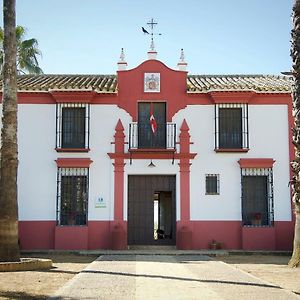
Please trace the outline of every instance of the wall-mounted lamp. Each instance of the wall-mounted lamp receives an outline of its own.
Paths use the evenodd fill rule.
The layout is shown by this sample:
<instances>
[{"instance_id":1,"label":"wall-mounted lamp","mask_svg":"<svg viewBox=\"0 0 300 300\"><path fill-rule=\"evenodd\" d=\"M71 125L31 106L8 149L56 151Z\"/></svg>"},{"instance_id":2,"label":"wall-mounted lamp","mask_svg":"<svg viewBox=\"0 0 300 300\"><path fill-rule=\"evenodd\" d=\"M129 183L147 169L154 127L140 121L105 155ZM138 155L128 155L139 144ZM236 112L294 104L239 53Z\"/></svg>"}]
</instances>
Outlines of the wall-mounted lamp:
<instances>
[{"instance_id":1,"label":"wall-mounted lamp","mask_svg":"<svg viewBox=\"0 0 300 300\"><path fill-rule=\"evenodd\" d=\"M152 162L152 158L148 166L149 167L151 168L156 167L154 163Z\"/></svg>"}]
</instances>

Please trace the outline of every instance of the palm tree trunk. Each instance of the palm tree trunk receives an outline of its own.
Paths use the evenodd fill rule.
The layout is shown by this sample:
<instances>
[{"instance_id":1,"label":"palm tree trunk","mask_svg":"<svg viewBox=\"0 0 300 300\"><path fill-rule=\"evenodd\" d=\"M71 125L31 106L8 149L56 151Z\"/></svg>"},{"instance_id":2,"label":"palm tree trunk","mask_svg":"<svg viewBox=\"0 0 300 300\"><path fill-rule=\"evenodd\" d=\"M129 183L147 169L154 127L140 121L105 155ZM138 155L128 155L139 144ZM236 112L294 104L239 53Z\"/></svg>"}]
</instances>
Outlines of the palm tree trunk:
<instances>
[{"instance_id":1,"label":"palm tree trunk","mask_svg":"<svg viewBox=\"0 0 300 300\"><path fill-rule=\"evenodd\" d=\"M3 119L2 117L1 146L0 199L0 261L20 261L20 254L18 242L18 216L17 193L17 176L18 158L17 135L17 102L16 61L16 41L15 18L15 0L3 0L4 42L3 46L4 52L3 79L3 105L2 109Z\"/></svg>"},{"instance_id":2,"label":"palm tree trunk","mask_svg":"<svg viewBox=\"0 0 300 300\"><path fill-rule=\"evenodd\" d=\"M295 158L291 165L294 174L292 184L293 201L295 208L295 213L296 217L294 238L293 253L291 258L289 262L289 266L296 267L300 265L300 0L295 0L293 8L293 28L291 34L292 39L291 43L291 55L293 63L293 73L295 76L292 92L293 106L294 126L293 131L293 142L295 149Z\"/></svg>"}]
</instances>

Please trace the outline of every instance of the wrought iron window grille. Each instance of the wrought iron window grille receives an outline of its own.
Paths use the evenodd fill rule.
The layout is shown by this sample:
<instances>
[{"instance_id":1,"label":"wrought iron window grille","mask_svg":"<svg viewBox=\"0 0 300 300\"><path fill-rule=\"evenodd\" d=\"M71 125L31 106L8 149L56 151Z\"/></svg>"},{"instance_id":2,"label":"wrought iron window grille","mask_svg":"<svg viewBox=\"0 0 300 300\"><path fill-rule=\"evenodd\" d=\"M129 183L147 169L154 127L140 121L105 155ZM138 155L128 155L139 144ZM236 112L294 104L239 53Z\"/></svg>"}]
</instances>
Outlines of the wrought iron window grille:
<instances>
[{"instance_id":1,"label":"wrought iron window grille","mask_svg":"<svg viewBox=\"0 0 300 300\"><path fill-rule=\"evenodd\" d=\"M273 176L273 172L272 168L241 168L241 191L242 213L242 220L244 226L273 226L274 222L274 205Z\"/></svg>"},{"instance_id":2,"label":"wrought iron window grille","mask_svg":"<svg viewBox=\"0 0 300 300\"><path fill-rule=\"evenodd\" d=\"M205 175L206 189L206 195L219 195L220 193L220 183L219 174L207 174Z\"/></svg>"},{"instance_id":3,"label":"wrought iron window grille","mask_svg":"<svg viewBox=\"0 0 300 300\"><path fill-rule=\"evenodd\" d=\"M249 149L249 135L248 112L248 104L239 104L232 103L230 104L215 104L215 150L224 149Z\"/></svg>"},{"instance_id":4,"label":"wrought iron window grille","mask_svg":"<svg viewBox=\"0 0 300 300\"><path fill-rule=\"evenodd\" d=\"M57 210L56 213L57 225L87 225L88 209L88 198L89 168L58 168L57 177L57 202L56 206Z\"/></svg>"},{"instance_id":5,"label":"wrought iron window grille","mask_svg":"<svg viewBox=\"0 0 300 300\"><path fill-rule=\"evenodd\" d=\"M86 103L58 103L56 107L56 149L88 149L89 147L90 116L90 105Z\"/></svg>"},{"instance_id":6,"label":"wrought iron window grille","mask_svg":"<svg viewBox=\"0 0 300 300\"><path fill-rule=\"evenodd\" d=\"M164 127L160 129L158 123L158 129L156 135L152 132L150 125L144 126L139 126L138 122L134 122L129 124L129 150L134 149L165 149L176 150L176 124L172 123L167 123L160 126ZM160 131L165 133L160 137ZM141 144L141 139L143 141Z\"/></svg>"}]
</instances>

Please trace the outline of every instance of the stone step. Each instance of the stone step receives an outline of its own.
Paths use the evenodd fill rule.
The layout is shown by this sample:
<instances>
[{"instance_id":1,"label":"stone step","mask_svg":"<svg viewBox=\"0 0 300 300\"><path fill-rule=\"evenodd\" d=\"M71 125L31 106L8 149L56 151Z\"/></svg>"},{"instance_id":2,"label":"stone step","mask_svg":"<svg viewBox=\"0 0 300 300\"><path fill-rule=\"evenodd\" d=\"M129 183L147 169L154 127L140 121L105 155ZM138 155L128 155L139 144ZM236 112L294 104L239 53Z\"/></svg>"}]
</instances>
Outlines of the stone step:
<instances>
[{"instance_id":1,"label":"stone step","mask_svg":"<svg viewBox=\"0 0 300 300\"><path fill-rule=\"evenodd\" d=\"M129 247L128 245L128 250L147 250L149 251L154 250L152 251L161 250L166 250L164 251L171 250L176 250L176 246L174 245L130 245Z\"/></svg>"}]
</instances>

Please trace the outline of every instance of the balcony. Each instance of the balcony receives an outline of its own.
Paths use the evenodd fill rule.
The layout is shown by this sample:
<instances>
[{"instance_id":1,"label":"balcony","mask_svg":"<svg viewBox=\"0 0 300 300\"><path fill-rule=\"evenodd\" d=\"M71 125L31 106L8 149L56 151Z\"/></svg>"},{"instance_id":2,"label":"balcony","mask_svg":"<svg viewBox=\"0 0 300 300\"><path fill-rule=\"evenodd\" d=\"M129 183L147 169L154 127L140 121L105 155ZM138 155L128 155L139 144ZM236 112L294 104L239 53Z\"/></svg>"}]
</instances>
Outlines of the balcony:
<instances>
[{"instance_id":1,"label":"balcony","mask_svg":"<svg viewBox=\"0 0 300 300\"><path fill-rule=\"evenodd\" d=\"M168 150L175 151L176 147L176 124L172 123L161 124L157 124L157 129L154 134L151 129L150 124L140 124L136 122L129 124L129 150L146 149L161 150L165 149Z\"/></svg>"}]
</instances>

